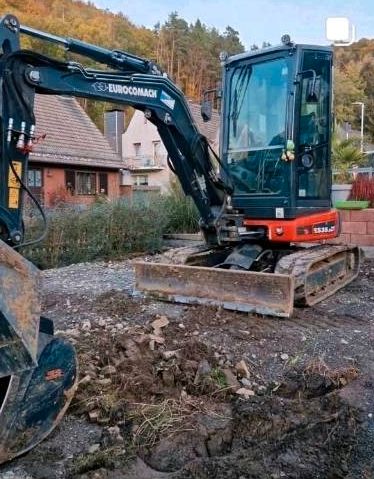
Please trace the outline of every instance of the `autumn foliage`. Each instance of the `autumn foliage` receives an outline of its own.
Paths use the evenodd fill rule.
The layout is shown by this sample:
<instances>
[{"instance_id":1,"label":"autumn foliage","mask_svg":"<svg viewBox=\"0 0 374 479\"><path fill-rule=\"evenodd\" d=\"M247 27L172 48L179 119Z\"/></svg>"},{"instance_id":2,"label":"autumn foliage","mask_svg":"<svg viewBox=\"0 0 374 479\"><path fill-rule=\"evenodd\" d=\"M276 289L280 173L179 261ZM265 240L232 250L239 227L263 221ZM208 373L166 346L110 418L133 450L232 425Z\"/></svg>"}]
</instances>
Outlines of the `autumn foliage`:
<instances>
[{"instance_id":1,"label":"autumn foliage","mask_svg":"<svg viewBox=\"0 0 374 479\"><path fill-rule=\"evenodd\" d=\"M0 15L7 13L15 14L23 24L61 36L75 38L111 49L123 50L153 60L163 68L189 98L199 101L204 90L215 87L220 78L220 70L219 53L224 50L231 54L242 52L244 48L240 41L238 32L228 26L222 34L216 28L209 28L198 20L193 24L189 24L176 13L171 13L165 22L156 25L153 29L137 26L126 17L125 2L123 5L124 13L117 14L95 7L93 3L76 0L0 0ZM30 48L62 60L71 59L82 62L86 65L93 66L93 62L72 54L53 44L24 36L21 43L24 48ZM103 128L103 112L110 106L101 102L82 100L81 104L99 127Z\"/></svg>"}]
</instances>

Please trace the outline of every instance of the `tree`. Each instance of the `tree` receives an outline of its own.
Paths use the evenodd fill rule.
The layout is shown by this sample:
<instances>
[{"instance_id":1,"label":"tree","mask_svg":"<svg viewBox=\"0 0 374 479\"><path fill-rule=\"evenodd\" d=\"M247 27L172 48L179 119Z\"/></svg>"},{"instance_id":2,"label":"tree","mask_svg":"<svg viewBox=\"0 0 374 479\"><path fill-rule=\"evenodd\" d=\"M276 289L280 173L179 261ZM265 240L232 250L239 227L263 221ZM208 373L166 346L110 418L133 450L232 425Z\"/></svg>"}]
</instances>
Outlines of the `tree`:
<instances>
[{"instance_id":1,"label":"tree","mask_svg":"<svg viewBox=\"0 0 374 479\"><path fill-rule=\"evenodd\" d=\"M365 155L361 152L356 143L353 139L342 139L338 137L338 135L334 134L332 140L332 161L333 169L338 171L338 181L346 182L348 175L348 169L354 166L359 166L363 164L365 160Z\"/></svg>"},{"instance_id":2,"label":"tree","mask_svg":"<svg viewBox=\"0 0 374 479\"><path fill-rule=\"evenodd\" d=\"M366 84L361 74L361 68L360 64L351 62L341 68L336 68L335 73L335 113L337 122L342 123L346 121L353 123L356 123L358 117L357 112L354 108L353 103L357 101L363 101L366 99L365 88Z\"/></svg>"}]
</instances>

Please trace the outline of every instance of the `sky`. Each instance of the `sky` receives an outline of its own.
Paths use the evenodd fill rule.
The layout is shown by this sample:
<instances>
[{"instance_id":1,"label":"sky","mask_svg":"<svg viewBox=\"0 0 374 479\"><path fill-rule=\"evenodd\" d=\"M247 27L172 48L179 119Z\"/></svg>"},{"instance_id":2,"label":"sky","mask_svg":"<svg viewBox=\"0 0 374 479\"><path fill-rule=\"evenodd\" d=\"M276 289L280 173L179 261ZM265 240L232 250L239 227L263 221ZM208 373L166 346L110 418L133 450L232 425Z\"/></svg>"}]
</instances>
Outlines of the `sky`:
<instances>
[{"instance_id":1,"label":"sky","mask_svg":"<svg viewBox=\"0 0 374 479\"><path fill-rule=\"evenodd\" d=\"M163 23L172 11L176 11L183 18L189 22L193 22L198 18L208 26L218 28L221 32L228 25L239 31L240 37L246 48L255 43L261 45L264 40L274 44L278 44L282 35L288 33L295 42L306 43L326 44L325 33L325 21L328 16L347 16L356 27L356 38L374 38L374 0L217 0L93 0L96 6L115 12L120 11L136 24L152 28L158 22Z\"/></svg>"}]
</instances>

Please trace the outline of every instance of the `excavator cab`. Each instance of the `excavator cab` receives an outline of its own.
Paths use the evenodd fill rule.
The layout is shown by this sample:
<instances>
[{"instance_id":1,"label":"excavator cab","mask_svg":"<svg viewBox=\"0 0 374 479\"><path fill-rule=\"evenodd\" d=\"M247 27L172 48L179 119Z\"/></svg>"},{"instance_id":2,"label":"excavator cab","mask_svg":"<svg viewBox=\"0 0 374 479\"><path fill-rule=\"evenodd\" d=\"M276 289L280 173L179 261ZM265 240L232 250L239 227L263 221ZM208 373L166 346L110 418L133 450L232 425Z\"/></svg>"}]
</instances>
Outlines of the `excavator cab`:
<instances>
[{"instance_id":1,"label":"excavator cab","mask_svg":"<svg viewBox=\"0 0 374 479\"><path fill-rule=\"evenodd\" d=\"M330 148L332 116L331 109L331 88L332 54L331 48L289 44L237 55L227 59L224 66L224 84L221 144L222 159L235 186L232 201L234 207L247 218L291 219L319 212L328 211L331 207L330 195L331 187L331 171Z\"/></svg>"}]
</instances>

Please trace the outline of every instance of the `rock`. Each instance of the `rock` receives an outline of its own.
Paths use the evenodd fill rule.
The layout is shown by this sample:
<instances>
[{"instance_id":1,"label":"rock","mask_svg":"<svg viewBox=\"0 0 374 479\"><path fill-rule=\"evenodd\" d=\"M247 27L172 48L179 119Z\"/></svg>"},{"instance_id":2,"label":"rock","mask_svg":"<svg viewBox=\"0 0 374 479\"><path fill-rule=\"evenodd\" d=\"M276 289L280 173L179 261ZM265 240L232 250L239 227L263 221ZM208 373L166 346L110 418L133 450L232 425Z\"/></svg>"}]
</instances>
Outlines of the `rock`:
<instances>
[{"instance_id":1,"label":"rock","mask_svg":"<svg viewBox=\"0 0 374 479\"><path fill-rule=\"evenodd\" d=\"M162 438L155 446L151 448L146 461L147 465L153 469L151 474L147 474L137 477L149 478L149 479L157 477L154 473L155 469L161 472L168 472L169 474L165 475L160 475L160 477L169 477L170 472L174 472L195 460L201 460L201 458L208 457L208 454L205 443L205 438L195 432L188 432L174 433L172 437ZM134 477L133 475L128 477Z\"/></svg>"},{"instance_id":2,"label":"rock","mask_svg":"<svg viewBox=\"0 0 374 479\"><path fill-rule=\"evenodd\" d=\"M108 417L100 417L97 419L97 423L103 425L105 425L109 423L110 422L110 418Z\"/></svg>"},{"instance_id":3,"label":"rock","mask_svg":"<svg viewBox=\"0 0 374 479\"><path fill-rule=\"evenodd\" d=\"M178 326L180 329L185 329L185 325L183 323L179 323Z\"/></svg>"},{"instance_id":4,"label":"rock","mask_svg":"<svg viewBox=\"0 0 374 479\"><path fill-rule=\"evenodd\" d=\"M89 320L85 320L85 322L84 320L81 326L81 329L84 331L90 331L91 329L91 322Z\"/></svg>"},{"instance_id":5,"label":"rock","mask_svg":"<svg viewBox=\"0 0 374 479\"><path fill-rule=\"evenodd\" d=\"M341 344L347 345L348 344L349 344L347 340L343 339L341 339Z\"/></svg>"},{"instance_id":6,"label":"rock","mask_svg":"<svg viewBox=\"0 0 374 479\"><path fill-rule=\"evenodd\" d=\"M0 478L3 479L33 479L32 477L21 468L16 468L11 471L3 472L5 473L0 473Z\"/></svg>"},{"instance_id":7,"label":"rock","mask_svg":"<svg viewBox=\"0 0 374 479\"><path fill-rule=\"evenodd\" d=\"M162 332L162 328L167 326L169 323L169 321L167 317L163 315L161 315L155 320L151 323L151 325L154 331L154 333L156 336L160 336Z\"/></svg>"},{"instance_id":8,"label":"rock","mask_svg":"<svg viewBox=\"0 0 374 479\"><path fill-rule=\"evenodd\" d=\"M116 368L112 365L109 365L102 368L101 372L105 375L111 375L116 373L117 372Z\"/></svg>"},{"instance_id":9,"label":"rock","mask_svg":"<svg viewBox=\"0 0 374 479\"><path fill-rule=\"evenodd\" d=\"M236 394L242 396L246 399L248 399L250 397L255 395L255 392L253 390L245 388L241 388L236 391Z\"/></svg>"},{"instance_id":10,"label":"rock","mask_svg":"<svg viewBox=\"0 0 374 479\"><path fill-rule=\"evenodd\" d=\"M88 413L89 419L92 422L96 422L98 419L100 414L99 410L93 410Z\"/></svg>"},{"instance_id":11,"label":"rock","mask_svg":"<svg viewBox=\"0 0 374 479\"><path fill-rule=\"evenodd\" d=\"M165 340L162 336L158 336L154 334L150 334L149 336L148 334L148 339L150 339L149 343L149 347L151 351L154 351L155 349L155 345L158 344L164 344Z\"/></svg>"},{"instance_id":12,"label":"rock","mask_svg":"<svg viewBox=\"0 0 374 479\"><path fill-rule=\"evenodd\" d=\"M239 375L243 378L247 378L247 380L250 376L251 375L248 367L245 361L244 360L240 360L235 366L236 371L238 375Z\"/></svg>"},{"instance_id":13,"label":"rock","mask_svg":"<svg viewBox=\"0 0 374 479\"><path fill-rule=\"evenodd\" d=\"M196 376L195 374L194 384L198 384L203 378L209 375L212 369L209 363L206 359L204 359L199 362L197 369Z\"/></svg>"},{"instance_id":14,"label":"rock","mask_svg":"<svg viewBox=\"0 0 374 479\"><path fill-rule=\"evenodd\" d=\"M181 400L187 400L189 396L185 389L183 388L181 391L180 396Z\"/></svg>"},{"instance_id":15,"label":"rock","mask_svg":"<svg viewBox=\"0 0 374 479\"><path fill-rule=\"evenodd\" d=\"M87 374L88 375L86 375L79 381L79 385L80 384L84 385L89 383L90 381L91 383L91 376Z\"/></svg>"},{"instance_id":16,"label":"rock","mask_svg":"<svg viewBox=\"0 0 374 479\"><path fill-rule=\"evenodd\" d=\"M75 338L79 338L80 336L80 331L76 328L72 329L68 329L65 331L65 335L71 337Z\"/></svg>"},{"instance_id":17,"label":"rock","mask_svg":"<svg viewBox=\"0 0 374 479\"><path fill-rule=\"evenodd\" d=\"M164 344L166 339L161 336L153 334L150 334L148 338L158 344Z\"/></svg>"},{"instance_id":18,"label":"rock","mask_svg":"<svg viewBox=\"0 0 374 479\"><path fill-rule=\"evenodd\" d=\"M129 338L124 338L126 339L119 338L119 342L121 345L125 350L126 355L130 361L135 362L142 361L142 354L138 346L133 339Z\"/></svg>"},{"instance_id":19,"label":"rock","mask_svg":"<svg viewBox=\"0 0 374 479\"><path fill-rule=\"evenodd\" d=\"M283 361L287 361L289 359L289 355L286 353L282 353L280 356L280 357Z\"/></svg>"},{"instance_id":20,"label":"rock","mask_svg":"<svg viewBox=\"0 0 374 479\"><path fill-rule=\"evenodd\" d=\"M252 387L252 382L250 381L246 378L242 378L241 380L240 378L240 382L243 386L248 388L249 389L253 388Z\"/></svg>"},{"instance_id":21,"label":"rock","mask_svg":"<svg viewBox=\"0 0 374 479\"><path fill-rule=\"evenodd\" d=\"M233 414L230 405L219 405L214 415L210 414L202 414L198 416L198 428L196 432L206 439L205 444L210 457L221 456L231 451L232 437Z\"/></svg>"},{"instance_id":22,"label":"rock","mask_svg":"<svg viewBox=\"0 0 374 479\"><path fill-rule=\"evenodd\" d=\"M111 446L116 445L123 444L124 440L123 435L122 437L120 429L117 425L112 427L108 427L103 433L102 444L105 446Z\"/></svg>"},{"instance_id":23,"label":"rock","mask_svg":"<svg viewBox=\"0 0 374 479\"><path fill-rule=\"evenodd\" d=\"M226 368L222 370L222 371L225 377L225 380L229 388L236 391L236 390L240 389L240 384L236 377L230 369Z\"/></svg>"},{"instance_id":24,"label":"rock","mask_svg":"<svg viewBox=\"0 0 374 479\"><path fill-rule=\"evenodd\" d=\"M100 379L96 380L96 383L103 386L107 386L107 385L111 384L112 381L111 378L103 378L105 379Z\"/></svg>"},{"instance_id":25,"label":"rock","mask_svg":"<svg viewBox=\"0 0 374 479\"><path fill-rule=\"evenodd\" d=\"M194 330L196 331L193 331L192 335L194 336L198 336L199 335L199 331L198 330Z\"/></svg>"},{"instance_id":26,"label":"rock","mask_svg":"<svg viewBox=\"0 0 374 479\"><path fill-rule=\"evenodd\" d=\"M96 452L100 449L100 444L98 443L94 443L96 444L91 445L88 450L88 453L91 454L95 453Z\"/></svg>"},{"instance_id":27,"label":"rock","mask_svg":"<svg viewBox=\"0 0 374 479\"><path fill-rule=\"evenodd\" d=\"M106 326L106 321L104 319L100 319L97 324L98 324L98 326L102 327Z\"/></svg>"},{"instance_id":28,"label":"rock","mask_svg":"<svg viewBox=\"0 0 374 479\"><path fill-rule=\"evenodd\" d=\"M171 351L166 351L162 352L163 359L168 360L169 360L175 357L178 357L179 350L169 350Z\"/></svg>"}]
</instances>

